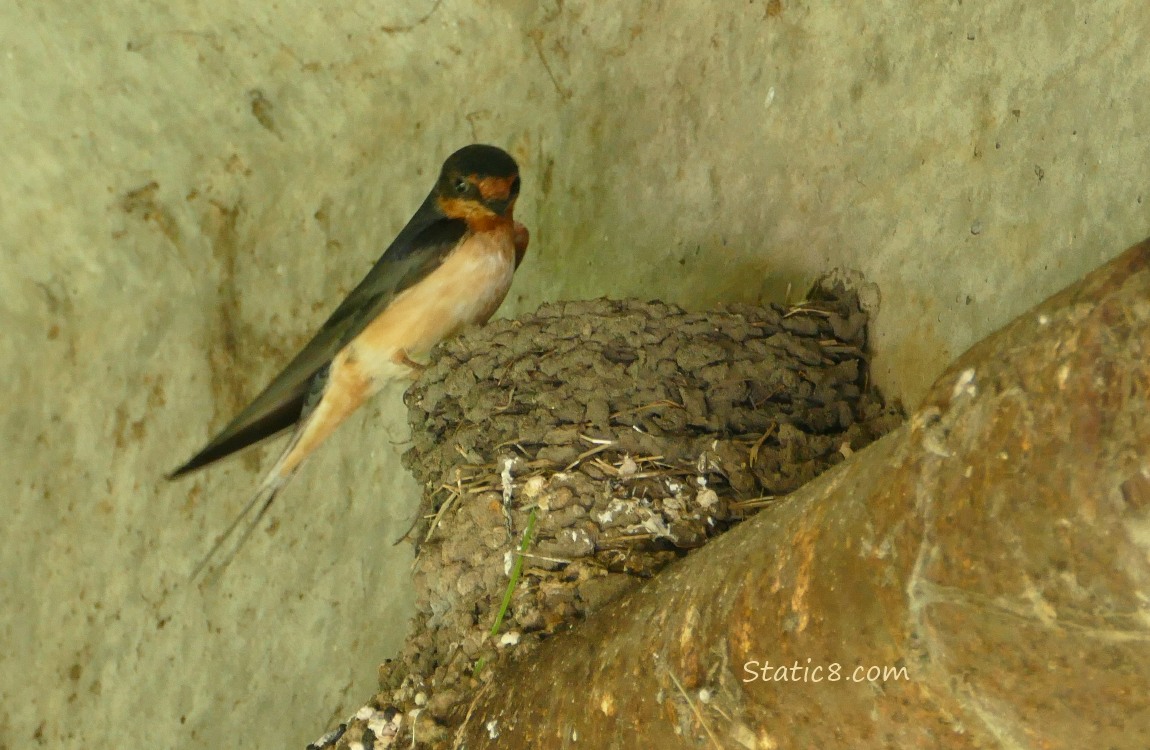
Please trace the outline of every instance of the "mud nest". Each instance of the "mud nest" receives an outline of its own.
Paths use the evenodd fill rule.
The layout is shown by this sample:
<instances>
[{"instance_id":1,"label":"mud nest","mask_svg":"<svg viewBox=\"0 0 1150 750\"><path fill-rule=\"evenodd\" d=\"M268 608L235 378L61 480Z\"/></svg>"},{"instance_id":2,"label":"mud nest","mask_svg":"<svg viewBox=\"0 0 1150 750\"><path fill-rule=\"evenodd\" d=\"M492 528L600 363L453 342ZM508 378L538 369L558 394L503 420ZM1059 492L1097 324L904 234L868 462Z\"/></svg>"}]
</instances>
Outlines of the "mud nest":
<instances>
[{"instance_id":1,"label":"mud nest","mask_svg":"<svg viewBox=\"0 0 1150 750\"><path fill-rule=\"evenodd\" d=\"M418 544L415 577L417 615L401 655L380 667L381 692L351 720L316 746L389 746L414 728L419 747L448 747L476 691L499 659L527 657L538 642L573 623L886 433L901 421L901 412L867 385L866 332L868 319L855 292L823 282L799 306L730 306L719 312L691 313L661 302L597 300L549 304L519 319L495 321L437 347L425 373L406 395L414 443L404 462L425 488L419 521L411 534Z\"/></svg>"}]
</instances>

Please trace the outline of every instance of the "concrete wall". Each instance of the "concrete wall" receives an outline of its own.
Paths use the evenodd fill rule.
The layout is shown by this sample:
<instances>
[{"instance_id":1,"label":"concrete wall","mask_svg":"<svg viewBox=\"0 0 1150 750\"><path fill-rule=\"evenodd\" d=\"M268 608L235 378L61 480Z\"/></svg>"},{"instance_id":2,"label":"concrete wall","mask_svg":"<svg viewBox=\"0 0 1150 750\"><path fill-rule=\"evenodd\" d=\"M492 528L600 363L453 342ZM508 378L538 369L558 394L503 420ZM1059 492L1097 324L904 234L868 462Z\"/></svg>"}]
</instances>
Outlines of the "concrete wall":
<instances>
[{"instance_id":1,"label":"concrete wall","mask_svg":"<svg viewBox=\"0 0 1150 750\"><path fill-rule=\"evenodd\" d=\"M421 199L446 153L474 139L505 145L520 159L525 179L519 214L535 238L503 314L564 297L637 295L704 307L723 300L778 299L833 265L856 269L882 288L874 374L883 387L913 403L948 360L974 341L1150 232L1144 202L1150 5L1113 0L1041 3L819 3L707 0L621 3L433 0L336 2L96 4L18 1L0 6L0 353L7 399L0 415L0 489L7 518L0 553L0 747L150 744L163 747L300 747L371 691L376 676L358 665L387 657L402 636L408 552L391 544L406 528L416 490L397 461L406 435L398 390L385 393L339 432L302 472L219 584L189 587L187 573L257 482L261 454L248 455L173 485L162 480L272 376L367 269Z\"/></svg>"}]
</instances>

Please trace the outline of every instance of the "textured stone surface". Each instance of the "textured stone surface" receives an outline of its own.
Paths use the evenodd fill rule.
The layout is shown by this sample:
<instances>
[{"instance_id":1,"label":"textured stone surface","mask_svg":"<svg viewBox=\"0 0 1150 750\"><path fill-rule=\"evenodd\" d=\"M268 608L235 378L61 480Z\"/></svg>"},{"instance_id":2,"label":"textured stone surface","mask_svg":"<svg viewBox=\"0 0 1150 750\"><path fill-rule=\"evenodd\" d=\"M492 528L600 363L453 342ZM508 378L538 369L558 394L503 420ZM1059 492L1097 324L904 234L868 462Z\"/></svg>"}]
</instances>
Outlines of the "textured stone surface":
<instances>
[{"instance_id":1,"label":"textured stone surface","mask_svg":"<svg viewBox=\"0 0 1150 750\"><path fill-rule=\"evenodd\" d=\"M398 393L388 393L341 430L285 493L273 514L275 534L257 533L219 590L187 590L185 575L258 479L255 453L171 487L159 479L255 393L355 283L427 191L432 173L450 150L476 138L511 148L525 170L519 217L533 230L533 244L503 313L534 309L541 300L605 295L655 297L700 309L718 302L780 298L834 264L856 268L881 287L883 304L874 331L877 382L912 405L955 353L1145 233L1144 123L1150 119L1144 41L1150 5L1102 0L1075 4L955 3L644 2L632 4L359 0L352 2L80 4L48 0L0 4L0 321L6 407L0 413L0 491L7 514L1 556L0 744L230 746L258 715L260 745L299 745L376 680L350 667L399 644L408 558L390 543L409 522L417 492L398 462L404 437Z\"/></svg>"}]
</instances>

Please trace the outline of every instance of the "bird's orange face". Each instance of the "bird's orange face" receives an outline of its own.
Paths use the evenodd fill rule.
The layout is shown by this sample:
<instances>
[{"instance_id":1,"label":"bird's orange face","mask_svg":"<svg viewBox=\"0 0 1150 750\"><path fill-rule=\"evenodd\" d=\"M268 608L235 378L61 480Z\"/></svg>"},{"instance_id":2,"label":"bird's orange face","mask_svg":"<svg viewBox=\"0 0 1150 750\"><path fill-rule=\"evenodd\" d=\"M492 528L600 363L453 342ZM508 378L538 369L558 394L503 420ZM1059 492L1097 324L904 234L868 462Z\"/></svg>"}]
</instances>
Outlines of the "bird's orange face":
<instances>
[{"instance_id":1,"label":"bird's orange face","mask_svg":"<svg viewBox=\"0 0 1150 750\"><path fill-rule=\"evenodd\" d=\"M513 220L513 209L518 194L520 181L518 175L500 176L470 174L452 176L441 187L436 201L446 217L467 220L470 226L477 223L486 225L505 223Z\"/></svg>"},{"instance_id":2,"label":"bird's orange face","mask_svg":"<svg viewBox=\"0 0 1150 750\"><path fill-rule=\"evenodd\" d=\"M465 220L474 231L512 223L514 205L519 192L520 180L516 163L507 153L495 147L476 144L461 149L446 160L436 187L436 198L439 209L449 218Z\"/></svg>"}]
</instances>

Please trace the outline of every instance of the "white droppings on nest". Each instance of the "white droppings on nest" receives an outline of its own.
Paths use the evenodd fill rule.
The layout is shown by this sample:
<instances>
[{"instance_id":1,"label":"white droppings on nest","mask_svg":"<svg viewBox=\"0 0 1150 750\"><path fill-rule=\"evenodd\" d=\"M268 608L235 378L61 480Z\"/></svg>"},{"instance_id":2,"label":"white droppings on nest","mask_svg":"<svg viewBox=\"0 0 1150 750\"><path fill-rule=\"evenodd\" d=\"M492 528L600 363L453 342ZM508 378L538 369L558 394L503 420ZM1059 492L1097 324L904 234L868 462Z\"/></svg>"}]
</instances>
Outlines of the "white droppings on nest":
<instances>
[{"instance_id":1,"label":"white droppings on nest","mask_svg":"<svg viewBox=\"0 0 1150 750\"><path fill-rule=\"evenodd\" d=\"M592 552L594 549L594 543L587 531L581 528L566 530L566 534L575 545L588 547Z\"/></svg>"},{"instance_id":2,"label":"white droppings on nest","mask_svg":"<svg viewBox=\"0 0 1150 750\"><path fill-rule=\"evenodd\" d=\"M494 740L499 737L498 719L494 719L487 722L485 725L489 738Z\"/></svg>"},{"instance_id":3,"label":"white droppings on nest","mask_svg":"<svg viewBox=\"0 0 1150 750\"><path fill-rule=\"evenodd\" d=\"M541 475L537 475L529 478L524 484L522 491L524 496L530 500L536 500L545 488L547 484L546 479Z\"/></svg>"},{"instance_id":4,"label":"white droppings on nest","mask_svg":"<svg viewBox=\"0 0 1150 750\"><path fill-rule=\"evenodd\" d=\"M618 468L619 477L630 477L638 472L638 465L630 455L631 454L625 454Z\"/></svg>"},{"instance_id":5,"label":"white droppings on nest","mask_svg":"<svg viewBox=\"0 0 1150 750\"><path fill-rule=\"evenodd\" d=\"M664 499L662 504L663 506L662 510L673 518L677 518L686 508L686 501L683 493L676 493L675 495Z\"/></svg>"},{"instance_id":6,"label":"white droppings on nest","mask_svg":"<svg viewBox=\"0 0 1150 750\"><path fill-rule=\"evenodd\" d=\"M412 735L411 740L412 747L416 746L418 738L417 739L416 732L417 722L420 716L425 710L424 708L416 708L407 712L406 714L408 726L410 726Z\"/></svg>"},{"instance_id":7,"label":"white droppings on nest","mask_svg":"<svg viewBox=\"0 0 1150 750\"><path fill-rule=\"evenodd\" d=\"M715 490L708 488L703 488L696 496L696 503L704 509L708 509L716 505L719 501L719 496Z\"/></svg>"},{"instance_id":8,"label":"white droppings on nest","mask_svg":"<svg viewBox=\"0 0 1150 750\"><path fill-rule=\"evenodd\" d=\"M367 721L367 728L375 734L377 741L376 748L380 747L379 740L391 740L397 736L402 722L403 713L392 712L390 716L385 711L375 711ZM388 742L381 747L388 747L392 743Z\"/></svg>"},{"instance_id":9,"label":"white droppings on nest","mask_svg":"<svg viewBox=\"0 0 1150 750\"><path fill-rule=\"evenodd\" d=\"M695 497L695 502L704 509L708 509L716 505L719 501L718 493L708 487L708 483L705 474L701 473L695 478L696 485L700 488ZM702 454L699 460L699 465L706 465ZM713 518L707 521L713 523Z\"/></svg>"},{"instance_id":10,"label":"white droppings on nest","mask_svg":"<svg viewBox=\"0 0 1150 750\"><path fill-rule=\"evenodd\" d=\"M660 515L646 508L647 516L642 520L637 529L633 528L627 531L644 531L651 534L655 537L668 539L674 542L676 538L668 525Z\"/></svg>"},{"instance_id":11,"label":"white droppings on nest","mask_svg":"<svg viewBox=\"0 0 1150 750\"><path fill-rule=\"evenodd\" d=\"M513 491L514 483L511 471L515 462L515 458L506 458L503 462L502 469L500 475L504 507L510 507L513 499Z\"/></svg>"},{"instance_id":12,"label":"white droppings on nest","mask_svg":"<svg viewBox=\"0 0 1150 750\"><path fill-rule=\"evenodd\" d=\"M612 498L605 510L595 514L600 525L605 526L612 524L614 522L616 514L623 512L632 507L632 502L621 498Z\"/></svg>"}]
</instances>

